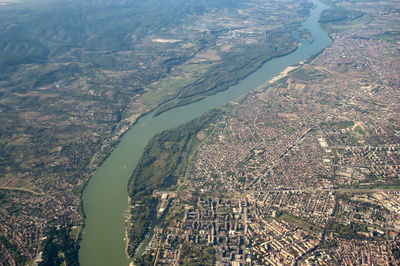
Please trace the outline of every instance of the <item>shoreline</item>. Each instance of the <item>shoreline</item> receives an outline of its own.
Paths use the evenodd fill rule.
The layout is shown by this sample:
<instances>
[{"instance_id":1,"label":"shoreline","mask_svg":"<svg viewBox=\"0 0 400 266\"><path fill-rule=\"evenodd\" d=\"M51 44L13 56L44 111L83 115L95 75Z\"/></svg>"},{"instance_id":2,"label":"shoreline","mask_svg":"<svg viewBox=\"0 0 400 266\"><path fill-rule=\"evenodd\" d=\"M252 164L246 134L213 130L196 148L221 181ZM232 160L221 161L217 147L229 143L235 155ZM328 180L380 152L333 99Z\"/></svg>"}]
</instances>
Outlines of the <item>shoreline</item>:
<instances>
[{"instance_id":1,"label":"shoreline","mask_svg":"<svg viewBox=\"0 0 400 266\"><path fill-rule=\"evenodd\" d=\"M179 98L179 95L184 91L186 87L181 89L174 97L170 99L165 101L156 108L154 110L155 113L154 116L158 116L173 109L185 106L202 100L207 97L212 96L225 91L229 89L229 88L238 84L249 76L254 73L258 70L265 64L270 61L282 57L287 56L295 52L299 49L300 45L296 45L292 50L286 53L279 55L273 56L261 62L260 65L253 70L246 74L242 78L231 81L225 89L219 89L216 87L213 88L204 92L204 94L200 93L189 97ZM186 100L188 101L181 104L179 102L175 105L164 109L162 107L175 100Z\"/></svg>"},{"instance_id":2,"label":"shoreline","mask_svg":"<svg viewBox=\"0 0 400 266\"><path fill-rule=\"evenodd\" d=\"M128 223L132 222L131 221L131 213L130 209L131 203L131 199L128 194L128 207L126 220L125 229L125 253L126 257L128 260L132 259L129 254L128 250L129 242L129 237L128 230L129 228ZM130 262L130 265L133 265L133 262Z\"/></svg>"},{"instance_id":3,"label":"shoreline","mask_svg":"<svg viewBox=\"0 0 400 266\"><path fill-rule=\"evenodd\" d=\"M280 74L266 82L265 85L272 84L281 79L285 77L291 72L295 70L300 68L300 67L304 65L303 63L299 63L299 65L297 66L290 66L283 70Z\"/></svg>"}]
</instances>

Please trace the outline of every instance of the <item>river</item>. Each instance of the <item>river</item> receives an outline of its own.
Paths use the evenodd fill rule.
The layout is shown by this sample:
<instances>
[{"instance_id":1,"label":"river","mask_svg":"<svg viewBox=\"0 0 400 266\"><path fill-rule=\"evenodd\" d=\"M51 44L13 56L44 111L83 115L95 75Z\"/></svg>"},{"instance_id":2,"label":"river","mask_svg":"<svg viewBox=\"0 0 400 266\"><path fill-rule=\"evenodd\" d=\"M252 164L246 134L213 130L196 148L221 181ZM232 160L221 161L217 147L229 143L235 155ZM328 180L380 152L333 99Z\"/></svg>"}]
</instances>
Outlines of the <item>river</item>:
<instances>
[{"instance_id":1,"label":"river","mask_svg":"<svg viewBox=\"0 0 400 266\"><path fill-rule=\"evenodd\" d=\"M227 90L194 103L168 111L156 117L152 117L154 112L142 117L122 138L120 142L111 154L97 170L95 174L90 180L83 194L83 202L86 215L85 226L83 230L79 259L82 266L112 266L128 265L129 261L125 254L126 241L124 240L126 229L126 216L128 208L128 198L127 187L128 181L147 143L154 135L170 128L175 127L198 117L208 111L236 99L251 90L260 86L280 73L287 67L298 63L319 52L330 44L327 34L323 31L318 22L320 13L328 7L317 0L309 0L317 6L311 10L310 15L302 26L310 31L315 41L310 44L305 42L294 52L288 55L270 60L261 66L258 70Z\"/></svg>"}]
</instances>

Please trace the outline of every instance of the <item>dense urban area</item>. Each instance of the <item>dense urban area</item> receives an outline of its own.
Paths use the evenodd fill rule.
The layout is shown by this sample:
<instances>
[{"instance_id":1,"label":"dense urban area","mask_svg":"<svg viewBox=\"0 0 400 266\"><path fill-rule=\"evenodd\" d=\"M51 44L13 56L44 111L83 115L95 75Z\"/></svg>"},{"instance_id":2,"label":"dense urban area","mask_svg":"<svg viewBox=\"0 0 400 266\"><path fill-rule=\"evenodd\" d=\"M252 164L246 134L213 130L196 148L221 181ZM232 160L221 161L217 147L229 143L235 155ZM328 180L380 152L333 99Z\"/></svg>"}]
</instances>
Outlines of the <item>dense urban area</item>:
<instances>
[{"instance_id":1,"label":"dense urban area","mask_svg":"<svg viewBox=\"0 0 400 266\"><path fill-rule=\"evenodd\" d=\"M312 265L396 265L400 263L400 103L400 5L397 1L325 0L332 7L323 12L320 22L331 38L331 46L311 59L289 68L279 76L248 94L187 124L156 136L149 144L128 185L131 203L127 225L127 252L135 265L285 265L289 264ZM138 13L134 22L130 21L132 6L120 0L112 4L105 0L96 1L97 7L65 1L66 12L54 12L55 6L44 8L21 8L18 1L0 1L0 141L0 264L9 265L77 265L80 236L84 220L81 195L90 177L115 146L122 135L145 113L168 101L160 113L226 89L251 73L267 60L294 51L301 41L313 42L312 36L300 28L312 4L306 1L282 0L214 1L191 5L189 1L170 1L172 6L161 8L156 0L141 3L141 7L155 15L150 19L146 13ZM100 28L103 17L111 20L108 28ZM67 17L67 12L73 13L74 23ZM117 16L107 10L116 10Z\"/></svg>"}]
</instances>

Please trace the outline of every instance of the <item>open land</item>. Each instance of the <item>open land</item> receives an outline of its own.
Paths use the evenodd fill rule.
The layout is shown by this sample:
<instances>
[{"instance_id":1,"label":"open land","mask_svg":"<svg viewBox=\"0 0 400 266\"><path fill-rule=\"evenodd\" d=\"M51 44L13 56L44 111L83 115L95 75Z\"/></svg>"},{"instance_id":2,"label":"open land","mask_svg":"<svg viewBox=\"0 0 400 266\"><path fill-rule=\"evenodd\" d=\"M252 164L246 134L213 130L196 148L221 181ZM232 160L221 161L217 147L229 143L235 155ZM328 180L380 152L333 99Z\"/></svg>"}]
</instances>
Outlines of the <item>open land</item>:
<instances>
[{"instance_id":1,"label":"open land","mask_svg":"<svg viewBox=\"0 0 400 266\"><path fill-rule=\"evenodd\" d=\"M323 13L321 19L333 42L331 46L311 61L282 76L277 80L184 126L156 136L146 149L161 152L150 156L146 152L132 177L132 182L140 182L141 177L152 184L140 200L131 182L132 212L130 254L136 254L135 264L174 265L290 265L398 265L400 261L400 72L400 5L394 1L333 1L336 7ZM150 242L143 252L135 252L143 236L150 226L154 227ZM137 213L143 213L144 200L153 202L153 208L148 209L149 217L139 217ZM175 150L174 155L168 154L168 146L185 147L185 143L190 143L187 149ZM150 217L164 217L153 224L140 227ZM152 182L145 173L157 172L157 180ZM182 158L175 168L170 167L177 157Z\"/></svg>"},{"instance_id":2,"label":"open land","mask_svg":"<svg viewBox=\"0 0 400 266\"><path fill-rule=\"evenodd\" d=\"M298 29L307 16L310 5L307 1L284 0L263 2L255 0L231 1L189 1L185 0L159 1L71 1L0 1L0 151L0 264L19 265L38 259L49 264L76 264L79 236L83 221L80 197L82 191L98 166L117 144L121 136L145 113L168 101L164 111L225 89L251 73L268 59L289 53L297 48L299 42L291 37L292 31L298 31L301 38L311 41L309 34Z\"/></svg>"}]
</instances>

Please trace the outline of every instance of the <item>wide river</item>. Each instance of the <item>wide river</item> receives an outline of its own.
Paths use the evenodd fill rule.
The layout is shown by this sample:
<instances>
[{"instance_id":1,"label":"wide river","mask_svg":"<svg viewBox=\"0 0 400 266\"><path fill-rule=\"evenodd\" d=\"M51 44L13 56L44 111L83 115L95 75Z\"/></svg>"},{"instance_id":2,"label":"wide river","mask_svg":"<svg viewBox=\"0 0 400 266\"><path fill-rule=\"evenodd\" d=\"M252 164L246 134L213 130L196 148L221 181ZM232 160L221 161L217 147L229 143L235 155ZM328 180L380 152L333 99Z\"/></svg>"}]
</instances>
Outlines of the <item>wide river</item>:
<instances>
[{"instance_id":1,"label":"wide river","mask_svg":"<svg viewBox=\"0 0 400 266\"><path fill-rule=\"evenodd\" d=\"M153 117L154 112L142 117L122 138L117 147L98 169L85 190L83 196L84 209L87 215L83 232L79 257L82 266L125 266L130 263L125 254L126 243L125 239L126 227L126 216L128 208L128 202L127 183L143 151L145 146L154 135L168 129L175 127L198 117L211 109L225 104L258 87L279 74L287 67L298 63L319 52L330 44L328 36L321 28L318 22L321 12L328 7L317 0L309 0L317 6L312 9L310 15L302 26L310 31L314 39L314 43L304 43L294 52L288 55L270 60L261 66L258 70L227 90L194 103L168 111L157 117Z\"/></svg>"}]
</instances>

